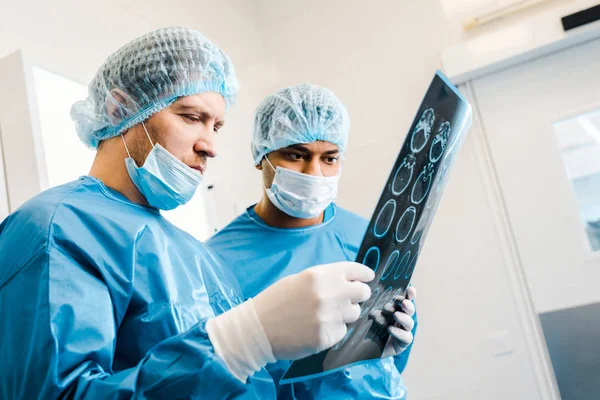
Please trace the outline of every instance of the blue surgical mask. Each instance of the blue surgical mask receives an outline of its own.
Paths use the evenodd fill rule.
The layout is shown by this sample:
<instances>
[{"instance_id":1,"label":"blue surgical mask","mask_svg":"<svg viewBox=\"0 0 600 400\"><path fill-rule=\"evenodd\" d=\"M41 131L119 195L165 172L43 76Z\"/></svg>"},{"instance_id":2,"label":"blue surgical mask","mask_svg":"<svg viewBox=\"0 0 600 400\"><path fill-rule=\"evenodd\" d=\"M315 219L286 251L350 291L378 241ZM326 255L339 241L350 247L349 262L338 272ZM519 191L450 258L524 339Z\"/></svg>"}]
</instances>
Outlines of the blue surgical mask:
<instances>
[{"instance_id":1,"label":"blue surgical mask","mask_svg":"<svg viewBox=\"0 0 600 400\"><path fill-rule=\"evenodd\" d=\"M158 143L153 144L144 124L142 123L145 132L153 147L141 167L137 166L130 154L124 139L121 134L128 156L125 161L128 174L133 182L150 206L163 210L171 210L188 202L193 196L203 179L201 174L178 159Z\"/></svg>"},{"instance_id":2,"label":"blue surgical mask","mask_svg":"<svg viewBox=\"0 0 600 400\"><path fill-rule=\"evenodd\" d=\"M314 218L319 215L336 199L340 174L332 177L317 176L300 173L292 170L280 167L274 168L267 156L265 158L267 162L276 173L270 188L264 188L269 199L278 209L291 216L304 219Z\"/></svg>"}]
</instances>

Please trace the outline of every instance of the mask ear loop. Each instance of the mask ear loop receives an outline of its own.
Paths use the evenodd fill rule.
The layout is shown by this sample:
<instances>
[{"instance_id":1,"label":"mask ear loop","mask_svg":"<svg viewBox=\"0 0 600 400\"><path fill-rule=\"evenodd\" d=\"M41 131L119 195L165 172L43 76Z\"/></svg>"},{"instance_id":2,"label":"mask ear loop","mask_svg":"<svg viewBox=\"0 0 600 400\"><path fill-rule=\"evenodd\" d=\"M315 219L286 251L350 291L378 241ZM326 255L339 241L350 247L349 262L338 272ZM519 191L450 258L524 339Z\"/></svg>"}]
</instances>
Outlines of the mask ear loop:
<instances>
[{"instance_id":1,"label":"mask ear loop","mask_svg":"<svg viewBox=\"0 0 600 400\"><path fill-rule=\"evenodd\" d=\"M125 140L123 134L121 133L120 135L124 144L124 146L125 148L129 158L132 158ZM152 141L146 128L144 123L143 122L141 123L146 134L152 146L154 147L154 143Z\"/></svg>"},{"instance_id":2,"label":"mask ear loop","mask_svg":"<svg viewBox=\"0 0 600 400\"><path fill-rule=\"evenodd\" d=\"M129 158L132 158L130 153L128 149L128 147L124 139L124 137L122 133L120 135L124 144L124 146L125 148Z\"/></svg>"},{"instance_id":3,"label":"mask ear loop","mask_svg":"<svg viewBox=\"0 0 600 400\"><path fill-rule=\"evenodd\" d=\"M149 134L145 126L144 122L141 123L148 138L152 146L154 146L154 144L151 139Z\"/></svg>"},{"instance_id":4,"label":"mask ear loop","mask_svg":"<svg viewBox=\"0 0 600 400\"><path fill-rule=\"evenodd\" d=\"M269 159L267 155L264 156L266 157L264 157L267 162L273 170L275 173L276 171L276 169L272 164Z\"/></svg>"}]
</instances>

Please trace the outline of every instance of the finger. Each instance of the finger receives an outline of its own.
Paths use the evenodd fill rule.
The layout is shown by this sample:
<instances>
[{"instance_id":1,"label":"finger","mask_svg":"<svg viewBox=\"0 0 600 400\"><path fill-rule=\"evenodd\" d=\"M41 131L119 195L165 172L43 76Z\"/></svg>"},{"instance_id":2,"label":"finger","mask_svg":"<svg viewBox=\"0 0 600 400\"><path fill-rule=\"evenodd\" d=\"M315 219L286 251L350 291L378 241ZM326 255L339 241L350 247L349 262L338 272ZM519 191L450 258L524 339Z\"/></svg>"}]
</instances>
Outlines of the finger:
<instances>
[{"instance_id":1,"label":"finger","mask_svg":"<svg viewBox=\"0 0 600 400\"><path fill-rule=\"evenodd\" d=\"M395 338L393 334L390 333L389 338L389 342L388 342L390 346L393 350L394 351L394 355L398 355L399 354L404 350L405 350L404 344L400 342Z\"/></svg>"},{"instance_id":2,"label":"finger","mask_svg":"<svg viewBox=\"0 0 600 400\"><path fill-rule=\"evenodd\" d=\"M345 323L351 323L355 322L359 319L361 311L361 307L357 304L349 303L342 307L341 309L343 321Z\"/></svg>"},{"instance_id":3,"label":"finger","mask_svg":"<svg viewBox=\"0 0 600 400\"><path fill-rule=\"evenodd\" d=\"M369 282L373 280L375 276L375 274L373 270L366 266L358 263L352 262L345 262L343 263L339 263L345 274L346 279L352 281Z\"/></svg>"},{"instance_id":4,"label":"finger","mask_svg":"<svg viewBox=\"0 0 600 400\"><path fill-rule=\"evenodd\" d=\"M393 326L388 327L388 331L395 341L399 342L399 346L403 349L407 347L412 343L413 337L412 333L410 331L406 331L400 328ZM395 349L397 344L394 344Z\"/></svg>"},{"instance_id":5,"label":"finger","mask_svg":"<svg viewBox=\"0 0 600 400\"><path fill-rule=\"evenodd\" d=\"M404 300L401 304L402 311L411 317L414 315L415 311L415 307L413 302L408 300Z\"/></svg>"},{"instance_id":6,"label":"finger","mask_svg":"<svg viewBox=\"0 0 600 400\"><path fill-rule=\"evenodd\" d=\"M401 353L406 350L409 347L403 342L398 341L392 334L390 334L389 339L389 345L393 350L394 354L392 355L397 355Z\"/></svg>"},{"instance_id":7,"label":"finger","mask_svg":"<svg viewBox=\"0 0 600 400\"><path fill-rule=\"evenodd\" d=\"M403 344L398 341L392 336L390 336L392 346L396 355L397 355L404 351L407 347L404 347Z\"/></svg>"},{"instance_id":8,"label":"finger","mask_svg":"<svg viewBox=\"0 0 600 400\"><path fill-rule=\"evenodd\" d=\"M355 282L348 282L346 286L346 293L348 297L352 303L356 303L363 302L367 300L371 297L371 291L370 287L366 284L361 282L353 281Z\"/></svg>"},{"instance_id":9,"label":"finger","mask_svg":"<svg viewBox=\"0 0 600 400\"><path fill-rule=\"evenodd\" d=\"M415 297L416 299L417 292L415 287L411 286L407 289L407 292L406 296L408 300L413 300Z\"/></svg>"},{"instance_id":10,"label":"finger","mask_svg":"<svg viewBox=\"0 0 600 400\"><path fill-rule=\"evenodd\" d=\"M411 317L404 313L400 312L395 312L394 315L394 320L400 325L402 329L409 331L411 331L414 327L414 321Z\"/></svg>"}]
</instances>

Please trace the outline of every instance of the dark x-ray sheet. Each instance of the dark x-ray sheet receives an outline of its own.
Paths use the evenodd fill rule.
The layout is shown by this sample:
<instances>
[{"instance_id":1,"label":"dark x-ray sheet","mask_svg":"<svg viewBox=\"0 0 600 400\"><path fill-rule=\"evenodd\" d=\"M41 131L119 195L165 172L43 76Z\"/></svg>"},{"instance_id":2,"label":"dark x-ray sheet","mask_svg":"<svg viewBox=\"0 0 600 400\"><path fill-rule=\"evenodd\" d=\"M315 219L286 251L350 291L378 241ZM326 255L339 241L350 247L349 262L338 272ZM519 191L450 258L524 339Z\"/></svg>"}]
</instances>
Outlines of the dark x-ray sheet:
<instances>
[{"instance_id":1,"label":"dark x-ray sheet","mask_svg":"<svg viewBox=\"0 0 600 400\"><path fill-rule=\"evenodd\" d=\"M375 271L376 277L371 283L372 297L361 305L361 315L358 321L348 326L348 333L342 341L329 350L294 362L282 378L280 383L288 383L314 378L356 364L380 358L389 336L387 327L393 323L393 316L374 318L384 305L399 295L404 296L408 287L429 228L434 216L456 154L471 126L472 112L470 104L439 70L435 75L414 119L373 215L355 261L365 264Z\"/></svg>"}]
</instances>

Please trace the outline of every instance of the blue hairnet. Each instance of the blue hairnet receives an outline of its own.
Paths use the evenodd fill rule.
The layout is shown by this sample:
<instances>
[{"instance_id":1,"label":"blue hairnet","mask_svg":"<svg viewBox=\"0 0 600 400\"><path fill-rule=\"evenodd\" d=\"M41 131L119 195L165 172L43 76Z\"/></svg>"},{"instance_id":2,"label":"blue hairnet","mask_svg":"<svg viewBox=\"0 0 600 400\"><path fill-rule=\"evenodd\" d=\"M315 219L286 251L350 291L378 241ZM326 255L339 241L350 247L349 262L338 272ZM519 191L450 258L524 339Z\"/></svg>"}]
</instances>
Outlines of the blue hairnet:
<instances>
[{"instance_id":1,"label":"blue hairnet","mask_svg":"<svg viewBox=\"0 0 600 400\"><path fill-rule=\"evenodd\" d=\"M255 164L258 165L266 154L294 144L309 143L319 140L336 144L343 153L347 145L350 123L348 114L345 107L332 91L315 85L301 84L283 89L269 96L260 104L255 113L253 132L251 147Z\"/></svg>"},{"instance_id":2,"label":"blue hairnet","mask_svg":"<svg viewBox=\"0 0 600 400\"><path fill-rule=\"evenodd\" d=\"M90 84L87 98L74 104L71 110L71 116L76 124L76 130L81 140L89 147L96 148L101 140L116 136L172 104L179 97L209 92L219 93L224 97L227 108L234 103L239 84L232 64L228 56L199 32L187 28L171 27L157 30L140 37L127 44L107 58ZM109 116L108 105L118 111Z\"/></svg>"}]
</instances>

